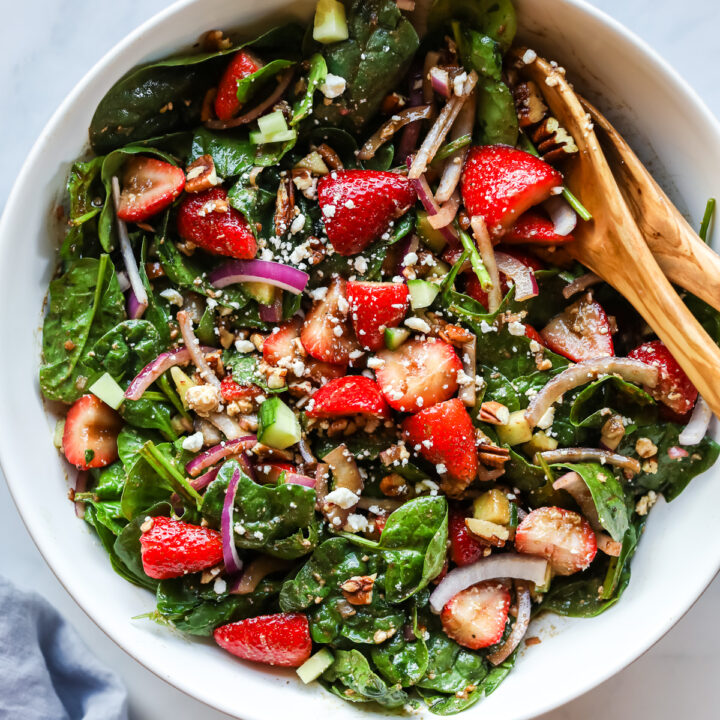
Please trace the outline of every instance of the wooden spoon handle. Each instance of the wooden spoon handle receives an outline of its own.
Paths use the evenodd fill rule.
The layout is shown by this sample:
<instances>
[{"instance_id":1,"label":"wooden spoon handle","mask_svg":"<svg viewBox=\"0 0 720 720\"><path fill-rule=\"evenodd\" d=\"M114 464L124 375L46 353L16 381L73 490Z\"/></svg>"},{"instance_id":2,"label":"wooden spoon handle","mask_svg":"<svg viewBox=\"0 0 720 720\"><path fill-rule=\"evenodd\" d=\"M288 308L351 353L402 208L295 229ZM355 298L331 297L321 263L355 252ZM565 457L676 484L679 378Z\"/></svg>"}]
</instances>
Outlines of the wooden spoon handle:
<instances>
[{"instance_id":1,"label":"wooden spoon handle","mask_svg":"<svg viewBox=\"0 0 720 720\"><path fill-rule=\"evenodd\" d=\"M670 200L624 139L598 110L584 98L580 98L582 105L590 114L595 124L603 130L608 141L606 146L611 152L614 160L613 169L618 175L618 184L641 232L662 270L672 282L689 291L720 312L720 257L695 232L684 217Z\"/></svg>"}]
</instances>

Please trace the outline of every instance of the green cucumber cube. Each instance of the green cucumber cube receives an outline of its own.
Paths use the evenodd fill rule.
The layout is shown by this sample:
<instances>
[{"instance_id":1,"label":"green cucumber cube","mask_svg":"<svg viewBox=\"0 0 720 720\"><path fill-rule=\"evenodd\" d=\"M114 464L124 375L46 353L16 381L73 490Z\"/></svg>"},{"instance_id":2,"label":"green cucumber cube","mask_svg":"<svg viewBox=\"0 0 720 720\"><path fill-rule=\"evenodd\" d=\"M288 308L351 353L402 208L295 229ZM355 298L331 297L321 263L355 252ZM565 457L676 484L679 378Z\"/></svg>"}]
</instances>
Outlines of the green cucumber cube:
<instances>
[{"instance_id":1,"label":"green cucumber cube","mask_svg":"<svg viewBox=\"0 0 720 720\"><path fill-rule=\"evenodd\" d=\"M408 291L409 290L411 306L413 310L421 309L429 307L433 303L439 292L439 286L433 283L420 279L407 280Z\"/></svg>"},{"instance_id":2,"label":"green cucumber cube","mask_svg":"<svg viewBox=\"0 0 720 720\"><path fill-rule=\"evenodd\" d=\"M396 350L410 337L410 330L406 328L386 328L384 334L385 346L391 350Z\"/></svg>"},{"instance_id":3,"label":"green cucumber cube","mask_svg":"<svg viewBox=\"0 0 720 720\"><path fill-rule=\"evenodd\" d=\"M259 426L257 434L258 441L270 447L278 449L285 449L297 443L301 438L301 428L298 419L291 409L278 396L273 396L261 404L259 412Z\"/></svg>"},{"instance_id":4,"label":"green cucumber cube","mask_svg":"<svg viewBox=\"0 0 720 720\"><path fill-rule=\"evenodd\" d=\"M316 9L313 31L313 39L322 44L329 44L346 40L348 39L349 33L344 5L337 0L319 0Z\"/></svg>"},{"instance_id":5,"label":"green cucumber cube","mask_svg":"<svg viewBox=\"0 0 720 720\"><path fill-rule=\"evenodd\" d=\"M89 391L113 409L117 410L124 401L124 391L116 381L106 372L94 383L90 386Z\"/></svg>"},{"instance_id":6,"label":"green cucumber cube","mask_svg":"<svg viewBox=\"0 0 720 720\"><path fill-rule=\"evenodd\" d=\"M327 648L323 648L312 656L296 670L297 674L304 683L307 684L315 680L326 670L331 666L334 661L334 657L331 651Z\"/></svg>"}]
</instances>

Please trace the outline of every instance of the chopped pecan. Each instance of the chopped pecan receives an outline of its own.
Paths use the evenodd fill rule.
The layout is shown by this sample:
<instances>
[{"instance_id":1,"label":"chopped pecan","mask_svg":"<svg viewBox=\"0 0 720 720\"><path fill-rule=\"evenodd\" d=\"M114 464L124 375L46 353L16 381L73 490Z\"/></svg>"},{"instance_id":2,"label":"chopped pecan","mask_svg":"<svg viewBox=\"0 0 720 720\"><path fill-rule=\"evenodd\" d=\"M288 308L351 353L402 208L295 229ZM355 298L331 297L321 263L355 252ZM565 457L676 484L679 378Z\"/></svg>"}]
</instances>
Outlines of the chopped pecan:
<instances>
[{"instance_id":1,"label":"chopped pecan","mask_svg":"<svg viewBox=\"0 0 720 720\"><path fill-rule=\"evenodd\" d=\"M506 425L509 420L509 409L504 405L496 401L488 401L482 403L479 415L479 420L490 424L499 425Z\"/></svg>"},{"instance_id":2,"label":"chopped pecan","mask_svg":"<svg viewBox=\"0 0 720 720\"><path fill-rule=\"evenodd\" d=\"M395 472L382 478L379 486L382 493L389 497L407 497L413 494L407 480Z\"/></svg>"},{"instance_id":3,"label":"chopped pecan","mask_svg":"<svg viewBox=\"0 0 720 720\"><path fill-rule=\"evenodd\" d=\"M625 434L625 427L621 416L617 414L613 414L603 425L601 431L601 438L602 444L610 450L614 450L617 448Z\"/></svg>"},{"instance_id":4,"label":"chopped pecan","mask_svg":"<svg viewBox=\"0 0 720 720\"><path fill-rule=\"evenodd\" d=\"M294 186L308 199L314 200L317 199L317 178L314 177L309 169L303 168L296 168L291 171L292 179Z\"/></svg>"},{"instance_id":5,"label":"chopped pecan","mask_svg":"<svg viewBox=\"0 0 720 720\"><path fill-rule=\"evenodd\" d=\"M572 136L563 128L555 117L550 116L545 119L531 132L531 136L541 157L548 162L557 162L578 153L578 149Z\"/></svg>"},{"instance_id":6,"label":"chopped pecan","mask_svg":"<svg viewBox=\"0 0 720 720\"><path fill-rule=\"evenodd\" d=\"M225 50L230 48L232 44L231 40L226 36L222 30L210 30L203 35L201 39L201 44L204 51L209 52L213 52Z\"/></svg>"},{"instance_id":7,"label":"chopped pecan","mask_svg":"<svg viewBox=\"0 0 720 720\"><path fill-rule=\"evenodd\" d=\"M338 418L330 423L327 432L328 437L334 437L345 433L345 431L348 426L349 422L349 418Z\"/></svg>"},{"instance_id":8,"label":"chopped pecan","mask_svg":"<svg viewBox=\"0 0 720 720\"><path fill-rule=\"evenodd\" d=\"M372 601L374 583L377 576L376 573L368 576L353 576L339 586L346 600L353 605L369 605Z\"/></svg>"},{"instance_id":9,"label":"chopped pecan","mask_svg":"<svg viewBox=\"0 0 720 720\"><path fill-rule=\"evenodd\" d=\"M657 454L658 448L648 437L641 437L636 441L635 450L639 457L646 459L651 458Z\"/></svg>"},{"instance_id":10,"label":"chopped pecan","mask_svg":"<svg viewBox=\"0 0 720 720\"><path fill-rule=\"evenodd\" d=\"M384 98L381 107L381 112L387 115L391 115L401 110L406 105L407 101L403 96L396 92L392 92Z\"/></svg>"},{"instance_id":11,"label":"chopped pecan","mask_svg":"<svg viewBox=\"0 0 720 720\"><path fill-rule=\"evenodd\" d=\"M321 156L326 165L332 170L343 170L344 166L336 152L327 144L324 143L317 147L317 151Z\"/></svg>"},{"instance_id":12,"label":"chopped pecan","mask_svg":"<svg viewBox=\"0 0 720 720\"><path fill-rule=\"evenodd\" d=\"M287 176L282 178L278 188L276 199L276 208L274 218L275 233L279 237L283 236L289 229L294 217L295 204L294 191L295 186L291 177Z\"/></svg>"},{"instance_id":13,"label":"chopped pecan","mask_svg":"<svg viewBox=\"0 0 720 720\"><path fill-rule=\"evenodd\" d=\"M455 346L460 346L473 340L475 336L468 330L459 326L450 324L446 324L439 332L441 339Z\"/></svg>"},{"instance_id":14,"label":"chopped pecan","mask_svg":"<svg viewBox=\"0 0 720 720\"><path fill-rule=\"evenodd\" d=\"M148 279L152 280L157 279L164 276L165 274L164 268L160 262L155 261L153 262L145 262L145 269Z\"/></svg>"},{"instance_id":15,"label":"chopped pecan","mask_svg":"<svg viewBox=\"0 0 720 720\"><path fill-rule=\"evenodd\" d=\"M410 454L404 444L399 443L388 448L380 453L380 459L384 466L389 466L395 463L399 463L410 458Z\"/></svg>"},{"instance_id":16,"label":"chopped pecan","mask_svg":"<svg viewBox=\"0 0 720 720\"><path fill-rule=\"evenodd\" d=\"M509 460L510 456L509 449L497 446L493 444L487 444L483 443L478 446L478 458L481 463L487 467L498 469L503 468L505 463Z\"/></svg>"},{"instance_id":17,"label":"chopped pecan","mask_svg":"<svg viewBox=\"0 0 720 720\"><path fill-rule=\"evenodd\" d=\"M525 128L538 124L543 120L548 112L548 109L536 84L531 81L518 83L513 89L513 93L520 127Z\"/></svg>"},{"instance_id":18,"label":"chopped pecan","mask_svg":"<svg viewBox=\"0 0 720 720\"><path fill-rule=\"evenodd\" d=\"M221 182L217 175L212 156L207 153L198 158L189 165L186 170L186 178L185 191L191 193L198 193L207 190L220 184Z\"/></svg>"},{"instance_id":19,"label":"chopped pecan","mask_svg":"<svg viewBox=\"0 0 720 720\"><path fill-rule=\"evenodd\" d=\"M273 460L289 462L294 461L294 453L288 450L282 450L270 447L261 443L257 443L251 448L250 452L261 460Z\"/></svg>"}]
</instances>

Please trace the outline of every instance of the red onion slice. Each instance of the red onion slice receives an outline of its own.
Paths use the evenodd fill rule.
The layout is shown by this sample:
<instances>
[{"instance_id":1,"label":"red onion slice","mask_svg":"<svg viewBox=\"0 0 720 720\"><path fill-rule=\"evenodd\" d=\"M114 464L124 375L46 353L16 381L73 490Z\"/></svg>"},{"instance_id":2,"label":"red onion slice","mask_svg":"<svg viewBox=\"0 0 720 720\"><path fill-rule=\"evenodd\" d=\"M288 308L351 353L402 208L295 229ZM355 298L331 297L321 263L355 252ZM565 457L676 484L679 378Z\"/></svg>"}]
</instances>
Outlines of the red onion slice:
<instances>
[{"instance_id":1,"label":"red onion slice","mask_svg":"<svg viewBox=\"0 0 720 720\"><path fill-rule=\"evenodd\" d=\"M140 319L149 305L144 304L139 301L133 289L129 287L127 298L127 314L130 319Z\"/></svg>"},{"instance_id":2,"label":"red onion slice","mask_svg":"<svg viewBox=\"0 0 720 720\"><path fill-rule=\"evenodd\" d=\"M438 206L438 212L434 215L428 215L428 222L434 229L439 230L449 225L455 220L460 204L460 195L459 191L455 191L450 199L441 206Z\"/></svg>"},{"instance_id":3,"label":"red onion slice","mask_svg":"<svg viewBox=\"0 0 720 720\"><path fill-rule=\"evenodd\" d=\"M640 463L637 459L628 457L623 455L606 450L594 448L579 448L563 448L555 450L542 452L540 456L549 464L584 462L598 462L602 464L606 464L630 470L635 473L639 473L641 469Z\"/></svg>"},{"instance_id":4,"label":"red onion slice","mask_svg":"<svg viewBox=\"0 0 720 720\"><path fill-rule=\"evenodd\" d=\"M658 384L658 369L634 359L613 357L602 357L588 360L572 365L549 381L531 401L525 412L525 416L531 428L535 427L548 409L568 391L594 380L603 375L617 375L628 382L653 388Z\"/></svg>"},{"instance_id":5,"label":"red onion slice","mask_svg":"<svg viewBox=\"0 0 720 720\"><path fill-rule=\"evenodd\" d=\"M187 347L163 353L150 363L143 368L130 384L125 393L125 398L132 400L136 400L140 399L146 390L164 373L171 368L178 365L186 365L190 363L191 359L189 351Z\"/></svg>"},{"instance_id":6,"label":"red onion slice","mask_svg":"<svg viewBox=\"0 0 720 720\"><path fill-rule=\"evenodd\" d=\"M411 181L416 191L420 201L427 212L429 217L437 215L441 209L434 197L431 189L424 174L418 178ZM456 230L453 226L449 225L444 227L438 228L448 242L457 245L459 241ZM412 158L408 156L407 163L411 164Z\"/></svg>"},{"instance_id":7,"label":"red onion slice","mask_svg":"<svg viewBox=\"0 0 720 720\"><path fill-rule=\"evenodd\" d=\"M279 323L282 319L283 300L281 292L278 297L275 298L273 304L269 305L259 304L259 316L262 321L268 323Z\"/></svg>"},{"instance_id":8,"label":"red onion slice","mask_svg":"<svg viewBox=\"0 0 720 720\"><path fill-rule=\"evenodd\" d=\"M430 72L432 67L436 66L440 58L440 54L434 50L427 53L424 61L422 77L422 95L424 103L429 104L434 104L434 93L430 77Z\"/></svg>"},{"instance_id":9,"label":"red onion slice","mask_svg":"<svg viewBox=\"0 0 720 720\"><path fill-rule=\"evenodd\" d=\"M128 277L127 272L123 271L117 271L116 275L121 292L125 293L130 287L130 283Z\"/></svg>"},{"instance_id":10,"label":"red onion slice","mask_svg":"<svg viewBox=\"0 0 720 720\"><path fill-rule=\"evenodd\" d=\"M416 234L411 234L402 240L401 243L398 254L398 259L396 271L396 275L402 275L407 267L405 259L409 254L417 252L419 245L419 239Z\"/></svg>"},{"instance_id":11,"label":"red onion slice","mask_svg":"<svg viewBox=\"0 0 720 720\"><path fill-rule=\"evenodd\" d=\"M523 263L519 260L511 256L501 252L495 252L495 259L498 270L513 279L515 290L515 300L522 301L535 297L539 294L538 286L533 269Z\"/></svg>"},{"instance_id":12,"label":"red onion slice","mask_svg":"<svg viewBox=\"0 0 720 720\"><path fill-rule=\"evenodd\" d=\"M568 299L574 295L585 290L590 287L603 281L602 279L594 273L586 273L569 283L562 291L563 297Z\"/></svg>"},{"instance_id":13,"label":"red onion slice","mask_svg":"<svg viewBox=\"0 0 720 720\"><path fill-rule=\"evenodd\" d=\"M189 352L190 358L195 365L201 378L206 382L212 385L219 391L221 386L220 381L210 367L202 353L199 341L194 332L192 320L186 311L179 311L176 316L185 345Z\"/></svg>"},{"instance_id":14,"label":"red onion slice","mask_svg":"<svg viewBox=\"0 0 720 720\"><path fill-rule=\"evenodd\" d=\"M244 437L247 431L242 428L235 420L223 412L217 412L209 414L207 419L210 423L224 434L228 441L232 441Z\"/></svg>"},{"instance_id":15,"label":"red onion slice","mask_svg":"<svg viewBox=\"0 0 720 720\"><path fill-rule=\"evenodd\" d=\"M481 257L491 279L492 285L488 292L488 309L491 313L496 311L500 306L502 299L501 287L498 268L496 261L496 257L491 239L489 235L485 221L482 216L473 216L471 220L471 226L476 243Z\"/></svg>"},{"instance_id":16,"label":"red onion slice","mask_svg":"<svg viewBox=\"0 0 720 720\"><path fill-rule=\"evenodd\" d=\"M373 158L379 148L393 137L397 131L409 124L429 118L432 113L432 109L430 105L424 105L415 107L407 108L395 114L378 129L366 142L360 150L357 157L363 161Z\"/></svg>"},{"instance_id":17,"label":"red onion slice","mask_svg":"<svg viewBox=\"0 0 720 720\"><path fill-rule=\"evenodd\" d=\"M530 591L528 585L524 582L519 580L515 582L515 588L517 600L517 616L510 634L502 646L486 657L492 664L496 666L505 661L519 644L525 635L530 624L532 605Z\"/></svg>"},{"instance_id":18,"label":"red onion slice","mask_svg":"<svg viewBox=\"0 0 720 720\"><path fill-rule=\"evenodd\" d=\"M286 472L283 480L285 484L295 484L314 489L316 485L316 479L300 474L290 472Z\"/></svg>"},{"instance_id":19,"label":"red onion slice","mask_svg":"<svg viewBox=\"0 0 720 720\"><path fill-rule=\"evenodd\" d=\"M709 406L700 395L697 400L690 419L688 423L679 435L678 441L680 445L689 446L699 444L707 432L712 416L712 412Z\"/></svg>"},{"instance_id":20,"label":"red onion slice","mask_svg":"<svg viewBox=\"0 0 720 720\"><path fill-rule=\"evenodd\" d=\"M563 236L569 235L575 228L577 224L577 215L572 208L563 197L558 195L552 197L545 201L544 206L548 213L554 225L554 230L556 234Z\"/></svg>"},{"instance_id":21,"label":"red onion slice","mask_svg":"<svg viewBox=\"0 0 720 720\"><path fill-rule=\"evenodd\" d=\"M271 261L257 260L235 260L224 264L213 271L208 278L214 287L223 288L233 284L245 282L263 282L299 295L305 288L309 280L309 274L287 265Z\"/></svg>"},{"instance_id":22,"label":"red onion slice","mask_svg":"<svg viewBox=\"0 0 720 720\"><path fill-rule=\"evenodd\" d=\"M234 510L234 503L240 478L240 471L236 469L233 474L228 486L225 496L221 518L221 534L223 550L223 557L226 570L231 576L241 572L243 565L242 561L239 556L234 541L234 524L233 520Z\"/></svg>"},{"instance_id":23,"label":"red onion slice","mask_svg":"<svg viewBox=\"0 0 720 720\"><path fill-rule=\"evenodd\" d=\"M257 442L257 437L254 435L249 435L231 441L221 443L201 453L186 464L185 469L188 474L192 477L197 477L202 470L216 464L221 460L229 456L241 453L253 447Z\"/></svg>"},{"instance_id":24,"label":"red onion slice","mask_svg":"<svg viewBox=\"0 0 720 720\"><path fill-rule=\"evenodd\" d=\"M436 199L440 202L447 202L456 190L460 180L466 157L469 151L467 146L454 153L446 159L441 178L436 194ZM451 131L450 140L454 141L466 135L472 135L475 121L477 102L477 93L473 91L463 106Z\"/></svg>"},{"instance_id":25,"label":"red onion slice","mask_svg":"<svg viewBox=\"0 0 720 720\"><path fill-rule=\"evenodd\" d=\"M463 590L480 582L500 578L512 578L532 582L539 586L544 585L548 567L547 561L539 557L514 553L505 553L484 558L466 566L456 568L448 573L438 585L430 597L430 605L433 612L440 613L449 600Z\"/></svg>"},{"instance_id":26,"label":"red onion slice","mask_svg":"<svg viewBox=\"0 0 720 720\"><path fill-rule=\"evenodd\" d=\"M688 457L689 454L687 450L681 447L677 446L673 446L668 449L667 454L670 459L675 460L683 458Z\"/></svg>"},{"instance_id":27,"label":"red onion slice","mask_svg":"<svg viewBox=\"0 0 720 720\"><path fill-rule=\"evenodd\" d=\"M431 68L429 73L431 85L434 91L444 98L449 99L452 94L449 75L447 71L437 66Z\"/></svg>"}]
</instances>

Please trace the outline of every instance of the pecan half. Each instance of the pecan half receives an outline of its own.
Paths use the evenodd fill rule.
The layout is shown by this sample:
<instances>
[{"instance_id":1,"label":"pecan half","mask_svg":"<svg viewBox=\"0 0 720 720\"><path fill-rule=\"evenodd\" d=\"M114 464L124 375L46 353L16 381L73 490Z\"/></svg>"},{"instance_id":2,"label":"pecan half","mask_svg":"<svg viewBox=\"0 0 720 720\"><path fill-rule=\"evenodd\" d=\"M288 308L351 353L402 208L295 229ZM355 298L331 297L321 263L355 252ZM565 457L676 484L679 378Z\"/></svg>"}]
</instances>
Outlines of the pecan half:
<instances>
[{"instance_id":1,"label":"pecan half","mask_svg":"<svg viewBox=\"0 0 720 720\"><path fill-rule=\"evenodd\" d=\"M343 170L344 166L336 152L327 144L324 143L317 147L317 151L321 156L326 165L332 170Z\"/></svg>"},{"instance_id":2,"label":"pecan half","mask_svg":"<svg viewBox=\"0 0 720 720\"><path fill-rule=\"evenodd\" d=\"M368 576L355 576L350 578L339 586L347 602L353 605L369 605L372 601L374 583L377 576L376 573Z\"/></svg>"},{"instance_id":3,"label":"pecan half","mask_svg":"<svg viewBox=\"0 0 720 720\"><path fill-rule=\"evenodd\" d=\"M187 167L186 172L186 178L185 191L191 193L198 193L216 186L222 182L217 175L212 156L207 154L198 158Z\"/></svg>"},{"instance_id":4,"label":"pecan half","mask_svg":"<svg viewBox=\"0 0 720 720\"><path fill-rule=\"evenodd\" d=\"M478 459L484 466L498 469L503 468L505 463L510 459L510 451L506 448L496 446L492 444L482 444L478 446Z\"/></svg>"},{"instance_id":5,"label":"pecan half","mask_svg":"<svg viewBox=\"0 0 720 720\"><path fill-rule=\"evenodd\" d=\"M526 82L521 82L513 88L513 94L516 106L518 117L520 127L524 129L530 126L540 123L549 111L536 84L530 80Z\"/></svg>"},{"instance_id":6,"label":"pecan half","mask_svg":"<svg viewBox=\"0 0 720 720\"><path fill-rule=\"evenodd\" d=\"M509 409L504 405L496 401L488 401L482 403L479 415L479 420L490 424L499 425L506 425L509 420Z\"/></svg>"},{"instance_id":7,"label":"pecan half","mask_svg":"<svg viewBox=\"0 0 720 720\"><path fill-rule=\"evenodd\" d=\"M389 497L408 497L411 493L411 489L407 480L398 474L393 473L382 478L379 486L382 493Z\"/></svg>"}]
</instances>

